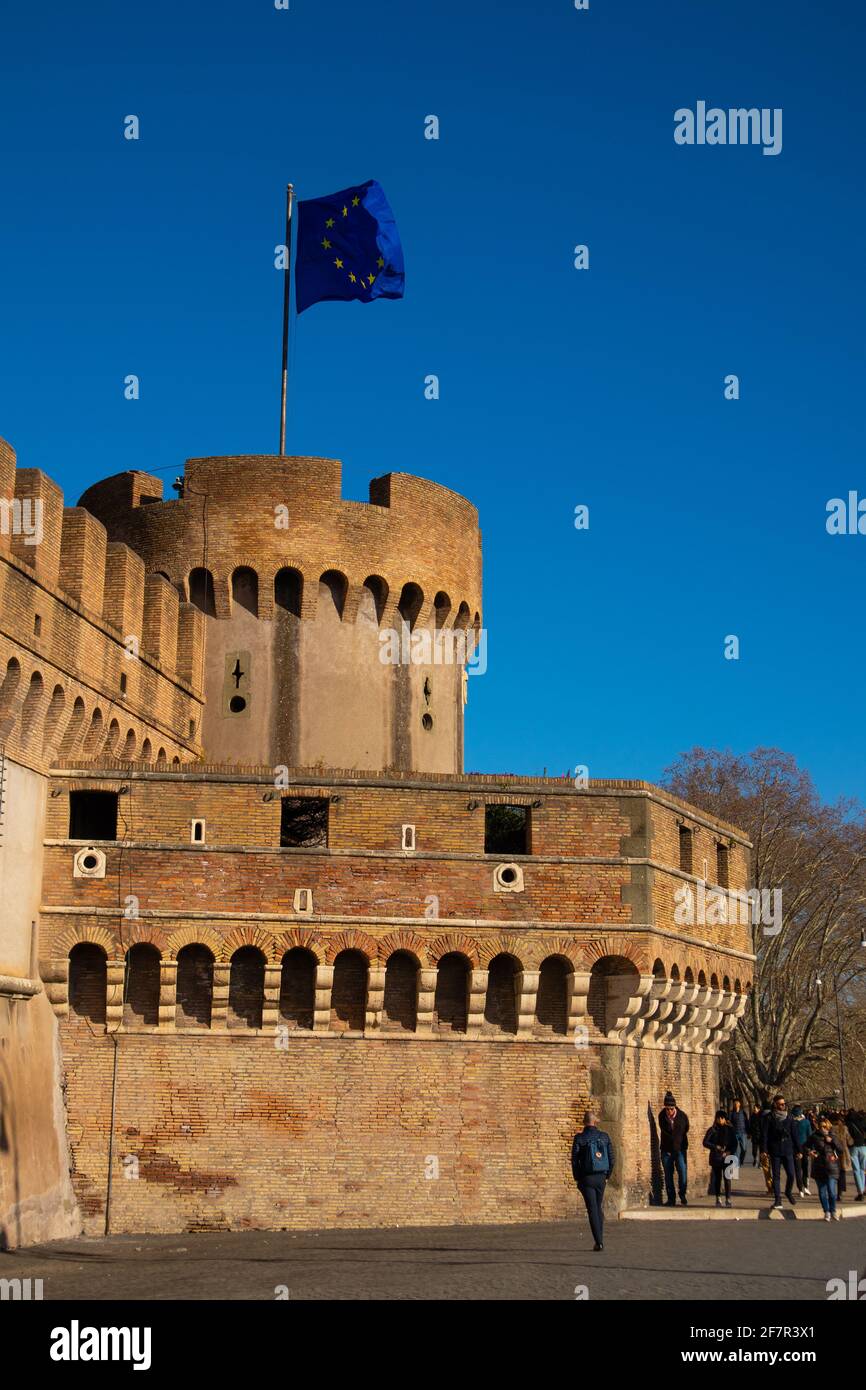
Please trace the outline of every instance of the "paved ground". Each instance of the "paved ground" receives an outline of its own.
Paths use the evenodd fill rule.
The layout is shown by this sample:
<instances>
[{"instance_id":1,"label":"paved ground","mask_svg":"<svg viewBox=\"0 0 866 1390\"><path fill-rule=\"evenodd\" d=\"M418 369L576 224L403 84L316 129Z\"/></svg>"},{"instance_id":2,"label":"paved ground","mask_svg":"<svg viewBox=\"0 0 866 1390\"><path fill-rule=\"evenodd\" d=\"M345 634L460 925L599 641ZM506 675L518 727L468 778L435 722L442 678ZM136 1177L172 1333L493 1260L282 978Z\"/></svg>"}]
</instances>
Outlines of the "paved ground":
<instances>
[{"instance_id":1,"label":"paved ground","mask_svg":"<svg viewBox=\"0 0 866 1390\"><path fill-rule=\"evenodd\" d=\"M45 1299L211 1299L272 1300L280 1284L294 1300L324 1299L573 1300L576 1286L586 1286L590 1299L827 1300L827 1280L865 1269L866 1224L858 1220L835 1222L744 1221L736 1224L671 1220L657 1223L608 1222L605 1251L594 1255L586 1221L579 1221L519 1226L426 1228L367 1231L205 1234L61 1242L0 1255L0 1278L43 1278Z\"/></svg>"}]
</instances>

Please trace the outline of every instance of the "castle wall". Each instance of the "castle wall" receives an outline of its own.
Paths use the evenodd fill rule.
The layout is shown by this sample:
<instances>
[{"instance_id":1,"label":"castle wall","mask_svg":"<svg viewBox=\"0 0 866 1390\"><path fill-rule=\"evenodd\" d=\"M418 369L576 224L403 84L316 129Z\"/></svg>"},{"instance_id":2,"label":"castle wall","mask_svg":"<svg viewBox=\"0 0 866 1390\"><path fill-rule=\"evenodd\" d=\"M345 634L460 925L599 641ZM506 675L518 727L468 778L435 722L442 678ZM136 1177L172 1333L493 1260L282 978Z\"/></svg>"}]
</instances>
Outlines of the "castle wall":
<instances>
[{"instance_id":1,"label":"castle wall","mask_svg":"<svg viewBox=\"0 0 866 1390\"><path fill-rule=\"evenodd\" d=\"M124 772L132 834L123 846L106 842L104 879L72 881L65 818L70 788L118 786L116 772L55 770L47 827L42 971L59 1016L67 1070L76 1192L91 1230L101 1229L106 1201L113 1037L119 1056L111 1226L119 1230L427 1224L561 1218L576 1212L568 1161L570 1141L589 1101L596 1105L621 1154L610 1204L648 1200L658 1165L651 1122L669 1085L701 1126L717 1101L716 1055L745 1001L753 963L744 936L729 946L652 915L654 877L684 881L680 869L654 860L680 811L677 804L641 784L594 784L585 790L539 778L295 776L286 795L328 795L331 812L327 847L279 850L279 797L265 773L220 771ZM484 805L488 800L530 807L532 853L516 857L524 875L523 892L496 892L496 856L484 854ZM158 955L148 1016L131 1014L123 978L126 952L141 942ZM205 1018L182 1006L181 959L193 943L212 959L212 1000ZM301 1023L286 1002L285 958L299 946L311 959L310 1015ZM457 954L465 964L466 1017L455 1027L440 996L442 961ZM68 960L82 946L104 962L104 975L75 1006ZM359 960L357 1010L347 1009L336 970L347 950ZM244 995L237 959L249 950L261 963L260 992ZM389 971L396 956L411 960L409 993L389 994ZM419 847L413 854L394 849L404 820L416 825ZM206 845L189 844L191 817L206 819ZM135 894L136 916L118 912L118 887ZM544 973L552 963L562 991L554 1005ZM500 987L495 971L506 958L515 972ZM724 828L698 816L695 825L718 838ZM424 1177L431 1157L439 1162L439 1178ZM299 909L297 889L313 894Z\"/></svg>"},{"instance_id":2,"label":"castle wall","mask_svg":"<svg viewBox=\"0 0 866 1390\"><path fill-rule=\"evenodd\" d=\"M569 1162L570 1143L588 1096L588 1067L569 1049L469 1043L456 1048L432 1042L419 1048L396 1041L291 1040L282 1052L269 1040L208 1039L193 1049L180 1040L124 1037L120 1045L111 1230L116 1231L389 1226L560 1219L577 1213ZM87 1230L101 1233L106 1189L112 1044L73 1036L71 1027L64 1037L71 1079L70 1107L75 1120L75 1178Z\"/></svg>"}]
</instances>

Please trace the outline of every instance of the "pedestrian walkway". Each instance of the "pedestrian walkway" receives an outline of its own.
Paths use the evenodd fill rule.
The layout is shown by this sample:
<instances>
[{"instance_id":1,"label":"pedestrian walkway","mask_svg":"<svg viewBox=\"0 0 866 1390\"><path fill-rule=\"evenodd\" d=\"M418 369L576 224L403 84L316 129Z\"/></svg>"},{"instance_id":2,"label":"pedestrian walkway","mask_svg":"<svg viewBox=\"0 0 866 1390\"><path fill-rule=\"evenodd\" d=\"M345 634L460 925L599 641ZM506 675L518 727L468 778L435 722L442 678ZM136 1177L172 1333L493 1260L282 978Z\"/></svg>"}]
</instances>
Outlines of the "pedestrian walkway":
<instances>
[{"instance_id":1,"label":"pedestrian walkway","mask_svg":"<svg viewBox=\"0 0 866 1390\"><path fill-rule=\"evenodd\" d=\"M732 1208L715 1207L715 1197L708 1195L709 1168L705 1150L689 1151L689 1177L688 1206L677 1205L676 1209L663 1205L628 1208L620 1212L620 1220L666 1221L711 1220L735 1221L748 1219L795 1220L824 1220L815 1183L811 1184L811 1197L797 1198L795 1207L784 1198L784 1173L783 1178L783 1209L773 1210L773 1198L767 1192L761 1167L752 1167L751 1152L732 1184ZM855 1202L856 1190L849 1174L848 1189L842 1202L838 1204L843 1221L857 1217L866 1218L866 1202Z\"/></svg>"}]
</instances>

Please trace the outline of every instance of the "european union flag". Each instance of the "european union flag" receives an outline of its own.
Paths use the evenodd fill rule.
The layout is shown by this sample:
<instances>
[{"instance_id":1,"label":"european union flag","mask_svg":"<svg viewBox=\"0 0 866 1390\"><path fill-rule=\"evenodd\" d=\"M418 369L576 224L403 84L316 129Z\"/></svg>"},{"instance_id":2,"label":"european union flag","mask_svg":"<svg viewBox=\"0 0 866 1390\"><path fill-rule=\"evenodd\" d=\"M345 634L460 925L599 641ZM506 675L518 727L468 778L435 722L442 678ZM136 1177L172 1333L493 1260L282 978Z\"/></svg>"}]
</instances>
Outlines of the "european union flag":
<instances>
[{"instance_id":1,"label":"european union flag","mask_svg":"<svg viewBox=\"0 0 866 1390\"><path fill-rule=\"evenodd\" d=\"M323 300L360 300L367 303L376 298L402 298L404 291L404 270L403 253L395 220L381 185L374 179L323 198L299 201L295 281L297 313Z\"/></svg>"}]
</instances>

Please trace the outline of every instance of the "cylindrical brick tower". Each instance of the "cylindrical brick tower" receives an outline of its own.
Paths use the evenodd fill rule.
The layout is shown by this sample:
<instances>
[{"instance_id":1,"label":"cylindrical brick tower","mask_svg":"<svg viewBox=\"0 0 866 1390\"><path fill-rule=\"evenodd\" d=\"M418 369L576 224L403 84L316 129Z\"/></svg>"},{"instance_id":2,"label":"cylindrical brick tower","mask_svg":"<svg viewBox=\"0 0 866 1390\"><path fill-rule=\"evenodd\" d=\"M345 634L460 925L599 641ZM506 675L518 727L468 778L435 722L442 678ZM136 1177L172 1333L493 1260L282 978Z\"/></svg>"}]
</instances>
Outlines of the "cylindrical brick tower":
<instances>
[{"instance_id":1,"label":"cylindrical brick tower","mask_svg":"<svg viewBox=\"0 0 866 1390\"><path fill-rule=\"evenodd\" d=\"M340 461L312 457L223 456L188 460L182 494L177 500L162 501L162 480L142 472L123 472L90 487L78 502L104 524L111 540L125 542L142 557L149 572L162 574L206 614L205 709L200 737L207 761L370 770L462 771L464 679L461 659L481 624L481 543L476 510L464 498L437 484L406 474L389 474L371 481L368 504L342 499Z\"/></svg>"}]
</instances>

